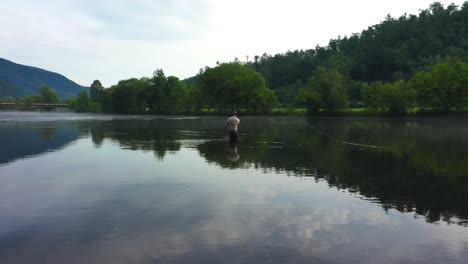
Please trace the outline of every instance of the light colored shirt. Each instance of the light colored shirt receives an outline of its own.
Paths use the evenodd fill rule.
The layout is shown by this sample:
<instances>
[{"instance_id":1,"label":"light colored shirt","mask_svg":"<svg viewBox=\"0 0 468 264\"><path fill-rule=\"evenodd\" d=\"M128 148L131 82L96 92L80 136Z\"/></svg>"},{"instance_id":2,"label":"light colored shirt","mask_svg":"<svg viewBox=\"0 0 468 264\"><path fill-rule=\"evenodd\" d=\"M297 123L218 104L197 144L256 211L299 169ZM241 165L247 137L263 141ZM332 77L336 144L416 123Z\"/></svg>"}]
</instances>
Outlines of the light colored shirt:
<instances>
[{"instance_id":1,"label":"light colored shirt","mask_svg":"<svg viewBox=\"0 0 468 264\"><path fill-rule=\"evenodd\" d=\"M231 116L233 117L228 118L227 123L228 129L231 131L237 131L238 127L239 123L240 125L240 119L235 116Z\"/></svg>"}]
</instances>

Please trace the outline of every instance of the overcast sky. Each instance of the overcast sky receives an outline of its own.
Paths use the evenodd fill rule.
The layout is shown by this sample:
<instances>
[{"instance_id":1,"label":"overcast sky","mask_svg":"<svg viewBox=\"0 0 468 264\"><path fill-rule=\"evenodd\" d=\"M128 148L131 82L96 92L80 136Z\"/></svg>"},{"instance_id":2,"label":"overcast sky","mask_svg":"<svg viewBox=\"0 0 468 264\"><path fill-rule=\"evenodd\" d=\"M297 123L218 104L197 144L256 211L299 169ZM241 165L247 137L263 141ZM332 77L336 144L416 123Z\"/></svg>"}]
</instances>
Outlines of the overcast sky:
<instances>
[{"instance_id":1,"label":"overcast sky","mask_svg":"<svg viewBox=\"0 0 468 264\"><path fill-rule=\"evenodd\" d=\"M174 75L182 79L196 74L201 67L216 65L216 61L231 61L236 57L243 61L248 56L283 53L289 50L314 48L317 44L326 45L330 39L358 32L383 20L387 14L397 17L405 13L416 14L422 9L427 9L433 0L291 0L284 1L266 0L43 0L0 0L0 56L18 63L34 66L61 73L82 85L89 86L93 80L100 79L106 87L126 78L150 76L155 69L162 68L167 75ZM441 1L446 6L451 3L461 5L463 0Z\"/></svg>"}]
</instances>

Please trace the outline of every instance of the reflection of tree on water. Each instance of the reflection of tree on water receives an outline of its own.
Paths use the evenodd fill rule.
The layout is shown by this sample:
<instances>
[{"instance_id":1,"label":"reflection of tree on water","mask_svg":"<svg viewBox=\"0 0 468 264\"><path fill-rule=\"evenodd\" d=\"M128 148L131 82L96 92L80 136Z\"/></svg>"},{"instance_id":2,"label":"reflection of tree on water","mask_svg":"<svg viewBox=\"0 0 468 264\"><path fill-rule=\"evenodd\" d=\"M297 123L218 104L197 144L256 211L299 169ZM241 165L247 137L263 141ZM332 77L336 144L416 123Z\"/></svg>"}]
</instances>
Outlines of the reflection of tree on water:
<instances>
[{"instance_id":1,"label":"reflection of tree on water","mask_svg":"<svg viewBox=\"0 0 468 264\"><path fill-rule=\"evenodd\" d=\"M463 158L468 156L468 135L464 130L454 129L450 132L442 123L440 129L434 129L433 124L426 126L418 123L366 121L322 121L315 120L315 124L326 132L347 141L385 146L390 149L369 149L343 145L327 136L299 125L281 126L277 129L259 129L245 137L242 146L242 158L238 161L240 167L254 167L292 173L299 176L312 176L325 180L330 184L373 199L377 198L384 209L394 208L403 212L413 212L425 216L428 222L444 221L465 224L464 220L468 218L468 208L466 186L468 186L468 169ZM209 161L226 168L236 168L219 153L223 148L223 143L214 141L203 143L198 146L201 155ZM275 142L286 142L284 145Z\"/></svg>"},{"instance_id":2,"label":"reflection of tree on water","mask_svg":"<svg viewBox=\"0 0 468 264\"><path fill-rule=\"evenodd\" d=\"M361 148L344 145L304 125L303 120L278 118L272 119L243 119L243 143L232 150L226 146L225 133L223 125L224 119L206 119L201 120L134 120L136 121L25 123L18 125L0 124L1 143L0 164L9 162L13 160L62 148L82 135L89 133L96 147L100 146L105 139L117 141L123 149L152 151L158 159L163 159L167 153L179 151L184 140L197 142L196 149L207 162L231 169L254 167L271 171L285 172L289 175L309 177L326 180L330 185L358 193L363 196L377 200L384 209L394 208L404 212L413 212L425 216L428 222L443 221L467 224L468 214L468 167L465 162L468 155L468 133L464 127L457 127L452 123L431 121L425 122L358 120L307 120L314 126L318 127L325 132L346 141L387 146L386 150ZM208 130L211 137L202 134Z\"/></svg>"},{"instance_id":3,"label":"reflection of tree on water","mask_svg":"<svg viewBox=\"0 0 468 264\"><path fill-rule=\"evenodd\" d=\"M325 180L332 186L343 188L369 198L378 200L384 209L394 208L404 212L413 212L426 217L427 221L454 221L454 217L468 220L468 194L465 189L468 184L468 169L463 158L468 156L468 134L462 129L448 129L445 124L440 124L440 128L433 124L427 125L422 122L411 122L364 120L308 120L312 125L320 128L323 132L345 141L385 146L389 149L368 149L344 145L335 140L304 125L303 120L289 119L252 119L244 118L244 132L242 145L234 148L226 148L227 141L218 139L225 138L221 120L165 121L134 121L100 122L93 124L90 130L94 142L101 142L105 138L119 142L122 148L136 150L153 151L158 159L163 159L167 153L180 150L182 140L196 141L201 140L196 146L201 156L209 162L225 168L235 169L252 167L281 172L303 177L314 177ZM220 137L213 141L197 131L209 131ZM189 130L194 133L184 133ZM461 224L466 223L455 220Z\"/></svg>"},{"instance_id":4,"label":"reflection of tree on water","mask_svg":"<svg viewBox=\"0 0 468 264\"><path fill-rule=\"evenodd\" d=\"M153 151L156 158L161 159L169 152L175 152L180 150L180 136L178 132L168 129L160 124L160 122L151 120L147 121L135 121L125 120L127 121L107 122L96 122L91 128L91 137L97 147L105 138L119 142L121 148L125 149L134 150Z\"/></svg>"},{"instance_id":5,"label":"reflection of tree on water","mask_svg":"<svg viewBox=\"0 0 468 264\"><path fill-rule=\"evenodd\" d=\"M105 137L104 133L104 129L105 123L103 125L103 122L99 121L92 121L90 124L90 130L91 138L93 143L96 148L100 148L102 145Z\"/></svg>"}]
</instances>

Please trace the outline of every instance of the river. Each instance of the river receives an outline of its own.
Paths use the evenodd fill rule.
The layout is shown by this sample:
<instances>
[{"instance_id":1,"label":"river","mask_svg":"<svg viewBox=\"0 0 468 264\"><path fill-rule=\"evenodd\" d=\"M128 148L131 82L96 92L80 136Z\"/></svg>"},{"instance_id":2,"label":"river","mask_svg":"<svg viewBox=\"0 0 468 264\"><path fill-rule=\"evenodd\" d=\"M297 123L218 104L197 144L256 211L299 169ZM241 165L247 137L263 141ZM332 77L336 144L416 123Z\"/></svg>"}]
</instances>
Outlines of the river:
<instances>
[{"instance_id":1,"label":"river","mask_svg":"<svg viewBox=\"0 0 468 264\"><path fill-rule=\"evenodd\" d=\"M241 117L240 140L237 145L228 145L224 117L119 116L54 113L0 112L0 263L339 263L468 263L468 120L455 118L391 119L361 118L332 118L310 119L302 117Z\"/></svg>"}]
</instances>

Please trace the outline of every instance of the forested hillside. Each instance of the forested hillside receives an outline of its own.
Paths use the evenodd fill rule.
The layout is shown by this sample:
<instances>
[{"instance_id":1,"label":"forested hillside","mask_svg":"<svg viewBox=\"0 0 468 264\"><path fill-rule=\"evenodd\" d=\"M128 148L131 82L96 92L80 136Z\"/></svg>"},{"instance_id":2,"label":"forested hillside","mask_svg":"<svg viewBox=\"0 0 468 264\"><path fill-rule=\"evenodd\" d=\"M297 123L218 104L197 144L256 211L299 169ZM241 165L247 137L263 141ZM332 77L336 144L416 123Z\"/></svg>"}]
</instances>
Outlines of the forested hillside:
<instances>
[{"instance_id":1,"label":"forested hillside","mask_svg":"<svg viewBox=\"0 0 468 264\"><path fill-rule=\"evenodd\" d=\"M80 91L86 88L79 85L60 74L33 67L17 64L7 60L0 58L0 97L20 97L33 95L38 93L41 86L52 86L60 98L68 98L76 95Z\"/></svg>"},{"instance_id":2,"label":"forested hillside","mask_svg":"<svg viewBox=\"0 0 468 264\"><path fill-rule=\"evenodd\" d=\"M464 61L468 61L468 3L466 2L460 7L453 5L446 7L437 2L432 4L430 8L422 11L417 15L403 15L398 18L387 16L384 21L358 33L330 40L329 45L325 47L318 46L314 49L289 51L283 54L254 56L254 60L246 63L263 75L268 87L276 91L282 104L290 102L300 86L306 83L314 70L319 66L338 69L346 78L349 96L351 100L360 100L360 86L356 87L356 82L371 82L376 81L391 82L403 79L409 79L417 72L426 68L448 56Z\"/></svg>"}]
</instances>

